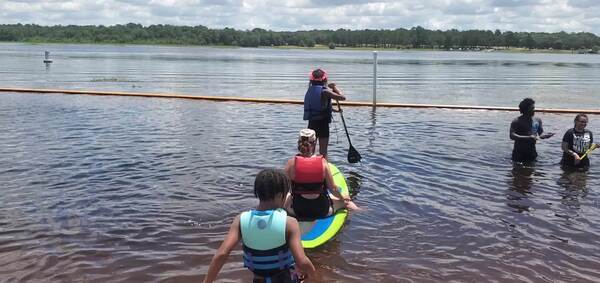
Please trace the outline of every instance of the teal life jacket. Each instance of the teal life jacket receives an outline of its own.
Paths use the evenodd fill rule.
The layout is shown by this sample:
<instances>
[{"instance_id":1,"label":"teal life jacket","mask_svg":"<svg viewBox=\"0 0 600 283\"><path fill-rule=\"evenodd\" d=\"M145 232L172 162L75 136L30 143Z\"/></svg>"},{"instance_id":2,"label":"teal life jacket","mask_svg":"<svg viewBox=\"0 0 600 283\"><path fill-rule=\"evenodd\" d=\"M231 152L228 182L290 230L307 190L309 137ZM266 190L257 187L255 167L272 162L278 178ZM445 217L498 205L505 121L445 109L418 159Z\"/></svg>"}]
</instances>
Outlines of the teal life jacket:
<instances>
[{"instance_id":1,"label":"teal life jacket","mask_svg":"<svg viewBox=\"0 0 600 283\"><path fill-rule=\"evenodd\" d=\"M240 218L240 224L243 246L244 256L244 265L255 274L268 279L284 271L288 271L295 266L294 258L289 250L286 238L286 230L287 214L284 209L278 208L279 209L262 211L254 210L243 212Z\"/></svg>"}]
</instances>

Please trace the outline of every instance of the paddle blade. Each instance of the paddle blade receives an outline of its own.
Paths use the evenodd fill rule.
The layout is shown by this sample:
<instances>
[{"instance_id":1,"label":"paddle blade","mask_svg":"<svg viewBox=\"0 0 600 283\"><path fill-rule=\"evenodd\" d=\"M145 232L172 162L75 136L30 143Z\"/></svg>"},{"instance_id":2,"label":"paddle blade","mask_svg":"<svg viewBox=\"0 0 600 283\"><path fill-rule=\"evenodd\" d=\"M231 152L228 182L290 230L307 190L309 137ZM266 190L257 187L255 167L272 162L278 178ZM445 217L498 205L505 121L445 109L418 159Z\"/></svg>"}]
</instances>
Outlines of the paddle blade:
<instances>
[{"instance_id":1,"label":"paddle blade","mask_svg":"<svg viewBox=\"0 0 600 283\"><path fill-rule=\"evenodd\" d=\"M359 152L352 146L350 146L348 154L347 159L349 163L355 163L360 162L362 158Z\"/></svg>"}]
</instances>

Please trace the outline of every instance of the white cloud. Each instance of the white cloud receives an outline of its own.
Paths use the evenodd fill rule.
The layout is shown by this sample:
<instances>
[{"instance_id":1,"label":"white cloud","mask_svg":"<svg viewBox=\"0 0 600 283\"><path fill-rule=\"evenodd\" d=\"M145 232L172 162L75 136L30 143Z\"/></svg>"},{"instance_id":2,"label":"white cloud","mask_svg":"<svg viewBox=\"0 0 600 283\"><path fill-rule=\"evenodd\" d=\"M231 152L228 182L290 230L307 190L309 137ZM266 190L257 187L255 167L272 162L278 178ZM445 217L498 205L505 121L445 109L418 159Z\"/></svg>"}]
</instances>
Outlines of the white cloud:
<instances>
[{"instance_id":1,"label":"white cloud","mask_svg":"<svg viewBox=\"0 0 600 283\"><path fill-rule=\"evenodd\" d=\"M259 28L275 30L343 29L390 29L420 26L431 29L460 29L479 29L548 32L564 31L571 32L587 31L600 35L600 13L594 12L600 9L600 0L404 0L400 1L382 0L333 0L329 1L315 0L183 0L73 0L69 1L51 0L0 0L0 23L34 23L44 25L70 24L83 25L107 25L122 24L131 22L144 24L202 25L212 28L232 27L238 29L248 29Z\"/></svg>"}]
</instances>

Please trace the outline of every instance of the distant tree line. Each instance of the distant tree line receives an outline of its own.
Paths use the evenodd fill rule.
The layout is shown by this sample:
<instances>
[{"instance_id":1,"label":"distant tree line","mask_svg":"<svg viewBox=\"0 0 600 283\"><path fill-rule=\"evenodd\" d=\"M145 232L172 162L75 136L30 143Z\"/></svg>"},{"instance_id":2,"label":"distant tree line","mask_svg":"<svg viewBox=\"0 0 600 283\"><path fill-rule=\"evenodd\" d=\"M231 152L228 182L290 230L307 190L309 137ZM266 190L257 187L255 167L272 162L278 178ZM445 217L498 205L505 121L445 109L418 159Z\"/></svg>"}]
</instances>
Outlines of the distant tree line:
<instances>
[{"instance_id":1,"label":"distant tree line","mask_svg":"<svg viewBox=\"0 0 600 283\"><path fill-rule=\"evenodd\" d=\"M410 48L459 49L471 49L501 47L511 47L535 49L592 50L597 52L600 47L600 38L594 34L585 32L573 33L516 32L495 30L471 30L461 31L454 29L444 31L440 30L429 30L419 26L408 29L400 28L392 30L350 30L346 29L298 31L273 31L257 28L250 30L238 30L230 28L218 29L211 29L204 26L187 26L157 25L143 26L139 24L130 23L125 25L101 26L81 26L71 25L43 26L31 24L16 24L0 25L0 41L70 43L113 43L158 44L209 45L240 46L245 47L272 46L294 46L313 47L317 45L325 45L331 48L340 47Z\"/></svg>"}]
</instances>

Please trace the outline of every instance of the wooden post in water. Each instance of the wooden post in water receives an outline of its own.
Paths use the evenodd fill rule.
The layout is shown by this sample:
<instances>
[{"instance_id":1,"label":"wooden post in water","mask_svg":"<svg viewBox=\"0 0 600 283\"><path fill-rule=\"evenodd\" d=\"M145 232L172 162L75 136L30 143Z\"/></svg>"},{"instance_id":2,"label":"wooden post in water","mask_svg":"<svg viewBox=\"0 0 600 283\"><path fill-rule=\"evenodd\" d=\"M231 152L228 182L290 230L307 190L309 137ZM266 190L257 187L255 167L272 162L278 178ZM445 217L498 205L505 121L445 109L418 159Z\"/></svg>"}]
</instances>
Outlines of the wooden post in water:
<instances>
[{"instance_id":1,"label":"wooden post in water","mask_svg":"<svg viewBox=\"0 0 600 283\"><path fill-rule=\"evenodd\" d=\"M373 51L373 94L373 108L376 108L376 100L377 82L377 63L378 65L377 56L377 51Z\"/></svg>"}]
</instances>

